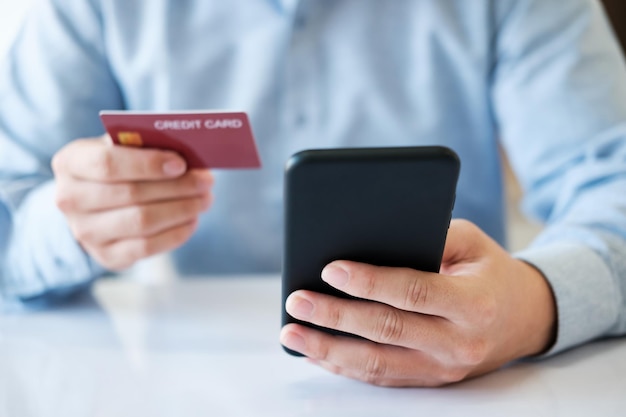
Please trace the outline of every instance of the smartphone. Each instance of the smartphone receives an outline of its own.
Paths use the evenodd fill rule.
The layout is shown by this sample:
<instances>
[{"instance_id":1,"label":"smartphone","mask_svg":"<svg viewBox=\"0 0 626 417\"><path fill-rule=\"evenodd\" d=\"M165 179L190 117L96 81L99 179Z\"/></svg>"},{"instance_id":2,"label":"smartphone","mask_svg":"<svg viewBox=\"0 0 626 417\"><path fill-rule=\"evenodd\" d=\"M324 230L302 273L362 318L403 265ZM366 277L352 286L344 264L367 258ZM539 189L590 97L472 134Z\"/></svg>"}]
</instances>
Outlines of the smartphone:
<instances>
[{"instance_id":1,"label":"smartphone","mask_svg":"<svg viewBox=\"0 0 626 417\"><path fill-rule=\"evenodd\" d=\"M307 150L294 154L286 163L284 197L285 231L282 282L282 324L297 323L320 329L321 328L292 318L285 310L285 299L294 291L304 289L341 297L348 297L321 280L321 271L329 263L336 260L348 260L389 267L404 267L438 273L455 200L456 186L460 169L460 160L456 153L447 147L437 146L415 147L361 148ZM342 333L328 329L321 329L337 335ZM285 348L289 354L302 355Z\"/></svg>"}]
</instances>

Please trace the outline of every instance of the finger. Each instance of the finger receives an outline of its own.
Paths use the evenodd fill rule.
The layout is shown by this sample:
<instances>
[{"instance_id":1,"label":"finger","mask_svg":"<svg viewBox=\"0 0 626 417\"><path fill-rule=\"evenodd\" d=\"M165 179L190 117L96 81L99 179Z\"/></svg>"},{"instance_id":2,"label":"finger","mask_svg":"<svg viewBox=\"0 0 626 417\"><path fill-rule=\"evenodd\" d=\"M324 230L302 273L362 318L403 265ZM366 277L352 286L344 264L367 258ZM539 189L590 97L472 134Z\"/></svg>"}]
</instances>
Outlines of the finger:
<instances>
[{"instance_id":1,"label":"finger","mask_svg":"<svg viewBox=\"0 0 626 417\"><path fill-rule=\"evenodd\" d=\"M448 351L454 344L454 326L446 320L435 316L422 315L400 310L385 304L354 300L347 300L308 291L298 291L291 294L286 301L286 311L296 318L319 326L357 335L378 343L399 346L428 352L436 356L441 352Z\"/></svg>"},{"instance_id":2,"label":"finger","mask_svg":"<svg viewBox=\"0 0 626 417\"><path fill-rule=\"evenodd\" d=\"M135 205L183 199L206 194L213 183L213 178L209 170L193 170L179 178L162 181L151 181L116 183L107 183L70 179L57 181L57 204L64 213L79 213L94 212Z\"/></svg>"},{"instance_id":3,"label":"finger","mask_svg":"<svg viewBox=\"0 0 626 417\"><path fill-rule=\"evenodd\" d=\"M56 176L68 175L77 179L110 182L137 181L154 181L177 177L183 174L187 168L184 159L174 152L151 149L116 146L111 145L100 139L83 139L74 141L57 153L53 159L52 165Z\"/></svg>"},{"instance_id":4,"label":"finger","mask_svg":"<svg viewBox=\"0 0 626 417\"><path fill-rule=\"evenodd\" d=\"M416 376L408 378L391 378L377 379L369 378L365 375L363 375L363 370L356 370L348 368L343 368L329 362L322 361L308 360L309 363L316 365L334 374L360 381L383 387L391 387L395 388L410 387L420 387L424 388L429 387L438 387L446 384L447 382L432 381L434 379L423 376Z\"/></svg>"},{"instance_id":5,"label":"finger","mask_svg":"<svg viewBox=\"0 0 626 417\"><path fill-rule=\"evenodd\" d=\"M348 261L335 261L326 266L322 272L322 279L332 286L355 297L384 303L403 310L449 318L457 312L459 304L468 294L464 293L463 281L458 279L454 282L451 277L438 274L418 271L406 268L398 268L380 267Z\"/></svg>"},{"instance_id":6,"label":"finger","mask_svg":"<svg viewBox=\"0 0 626 417\"><path fill-rule=\"evenodd\" d=\"M86 246L87 251L104 267L112 271L120 271L128 268L140 260L175 249L183 244L189 239L196 229L198 223L195 219L194 221L166 230L156 235L145 238L138 238L121 240L101 247Z\"/></svg>"},{"instance_id":7,"label":"finger","mask_svg":"<svg viewBox=\"0 0 626 417\"><path fill-rule=\"evenodd\" d=\"M459 369L451 369L441 364L425 353L415 350L394 346L379 344L361 339L330 335L320 331L296 324L289 324L282 329L280 337L281 343L286 347L304 355L333 372L339 373L348 377L377 385L414 386L434 386L459 381L467 375L466 371Z\"/></svg>"},{"instance_id":8,"label":"finger","mask_svg":"<svg viewBox=\"0 0 626 417\"><path fill-rule=\"evenodd\" d=\"M145 238L162 233L167 230L190 222L210 206L211 198L208 194L204 196L137 206L126 207L84 216L76 220L70 221L70 225L75 236L80 242L86 242L92 245L99 245L120 240L136 238Z\"/></svg>"}]
</instances>

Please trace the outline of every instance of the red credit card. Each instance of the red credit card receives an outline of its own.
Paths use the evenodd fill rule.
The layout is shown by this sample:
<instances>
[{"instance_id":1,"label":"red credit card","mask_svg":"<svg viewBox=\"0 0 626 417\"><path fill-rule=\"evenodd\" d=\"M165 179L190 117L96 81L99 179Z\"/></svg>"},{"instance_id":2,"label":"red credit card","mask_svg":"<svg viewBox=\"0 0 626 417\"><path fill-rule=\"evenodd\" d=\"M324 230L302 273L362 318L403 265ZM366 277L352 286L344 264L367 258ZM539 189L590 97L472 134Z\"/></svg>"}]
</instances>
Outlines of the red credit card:
<instances>
[{"instance_id":1,"label":"red credit card","mask_svg":"<svg viewBox=\"0 0 626 417\"><path fill-rule=\"evenodd\" d=\"M186 159L189 168L230 168L234 169L257 168L261 166L259 155L247 114L242 112L203 111L158 113L150 112L120 111L100 111L100 118L115 144L126 146L153 148L176 151Z\"/></svg>"}]
</instances>

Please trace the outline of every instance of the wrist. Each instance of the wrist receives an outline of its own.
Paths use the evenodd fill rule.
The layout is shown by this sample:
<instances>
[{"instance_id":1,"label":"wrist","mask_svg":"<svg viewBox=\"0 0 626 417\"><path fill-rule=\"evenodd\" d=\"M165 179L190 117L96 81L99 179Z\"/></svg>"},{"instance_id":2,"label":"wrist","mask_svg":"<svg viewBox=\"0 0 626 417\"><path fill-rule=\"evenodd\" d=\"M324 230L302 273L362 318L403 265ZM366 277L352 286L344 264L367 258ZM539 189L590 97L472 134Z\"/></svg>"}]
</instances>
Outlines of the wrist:
<instances>
[{"instance_id":1,"label":"wrist","mask_svg":"<svg viewBox=\"0 0 626 417\"><path fill-rule=\"evenodd\" d=\"M521 357L537 356L542 354L551 349L556 340L558 326L556 300L552 289L548 281L542 272L537 268L531 264L520 260L523 275L524 283L527 288L525 300L522 301L527 303L526 310L528 314L527 319L527 331L523 333L526 337L526 343L524 345Z\"/></svg>"}]
</instances>

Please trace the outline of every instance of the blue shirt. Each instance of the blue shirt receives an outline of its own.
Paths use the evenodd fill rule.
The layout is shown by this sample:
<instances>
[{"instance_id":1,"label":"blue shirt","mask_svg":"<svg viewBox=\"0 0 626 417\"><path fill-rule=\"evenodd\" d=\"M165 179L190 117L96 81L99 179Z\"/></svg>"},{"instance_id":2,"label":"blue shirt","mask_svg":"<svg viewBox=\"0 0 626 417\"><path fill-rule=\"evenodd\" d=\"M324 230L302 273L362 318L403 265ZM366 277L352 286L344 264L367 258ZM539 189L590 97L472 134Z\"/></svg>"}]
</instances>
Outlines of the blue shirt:
<instances>
[{"instance_id":1,"label":"blue shirt","mask_svg":"<svg viewBox=\"0 0 626 417\"><path fill-rule=\"evenodd\" d=\"M106 272L79 247L54 202L54 181L50 166L51 157L70 140L104 134L97 112L102 109L168 110L237 108L249 112L265 167L259 171L216 171L215 206L202 218L198 233L172 256L182 274L217 274L279 271L282 246L282 183L284 162L294 152L307 148L443 144L456 150L463 161L454 216L470 219L501 243L505 243L500 147L506 152L525 191L525 209L546 224L545 232L525 251L517 255L540 268L551 283L559 308L559 332L555 352L600 336L622 334L626 331L626 67L597 0L242 0L220 1L198 0L46 0L37 3L0 71L0 196L1 288L4 299L33 300L71 293Z\"/></svg>"}]
</instances>

